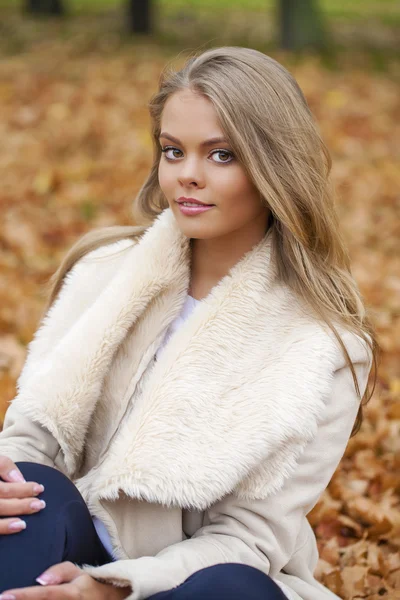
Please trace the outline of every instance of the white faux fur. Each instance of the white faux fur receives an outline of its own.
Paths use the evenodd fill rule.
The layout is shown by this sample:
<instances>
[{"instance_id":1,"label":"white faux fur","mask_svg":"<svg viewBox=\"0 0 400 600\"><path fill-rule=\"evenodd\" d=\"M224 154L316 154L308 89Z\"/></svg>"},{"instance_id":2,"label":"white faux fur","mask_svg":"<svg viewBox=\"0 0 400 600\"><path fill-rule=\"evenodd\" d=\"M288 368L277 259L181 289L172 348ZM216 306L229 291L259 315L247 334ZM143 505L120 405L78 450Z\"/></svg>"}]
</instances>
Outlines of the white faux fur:
<instances>
[{"instance_id":1,"label":"white faux fur","mask_svg":"<svg viewBox=\"0 0 400 600\"><path fill-rule=\"evenodd\" d=\"M124 252L110 269L106 260L78 264L75 272L85 268L86 287L71 284L62 291L55 308L38 331L19 383L19 393L15 400L21 410L48 429L60 443L70 477L77 475L83 452L88 452L88 431L96 427L96 439L105 439L99 463L80 480L80 490L92 499L116 499L120 489L135 499L203 510L233 490L242 499L265 498L282 487L284 480L294 471L299 454L314 437L331 389L334 371L345 364L342 351L332 335L305 312L291 290L276 281L270 233L245 255L197 306L179 331L175 332L145 384L140 399L132 379L140 359L180 311L186 297L190 275L190 244L178 227L170 208L161 213L137 244L123 243ZM365 348L353 335L345 334L354 360L365 360ZM80 307L79 314L67 326L60 310L64 306ZM39 352L42 337L48 339L52 330L53 348L46 354ZM105 392L106 377L114 386L113 392ZM131 364L132 373L119 369L120 364ZM115 248L107 247L96 254L106 256ZM123 421L119 422L132 402L134 407ZM120 356L123 343L127 355Z\"/></svg>"}]
</instances>

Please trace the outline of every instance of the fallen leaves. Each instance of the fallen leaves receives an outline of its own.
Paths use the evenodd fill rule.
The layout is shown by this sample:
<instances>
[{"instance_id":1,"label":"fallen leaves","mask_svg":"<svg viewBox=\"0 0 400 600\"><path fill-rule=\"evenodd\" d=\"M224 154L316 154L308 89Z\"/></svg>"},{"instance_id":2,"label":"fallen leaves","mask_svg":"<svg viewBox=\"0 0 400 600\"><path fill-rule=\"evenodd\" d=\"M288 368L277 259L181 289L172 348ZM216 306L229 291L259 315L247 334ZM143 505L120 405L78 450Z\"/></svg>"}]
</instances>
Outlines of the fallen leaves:
<instances>
[{"instance_id":1,"label":"fallen leaves","mask_svg":"<svg viewBox=\"0 0 400 600\"><path fill-rule=\"evenodd\" d=\"M152 155L146 104L156 87L159 73L169 58L155 51L137 47L114 54L72 53L71 43L49 46L44 43L28 54L8 58L0 63L0 133L3 143L0 149L0 204L2 215L0 238L0 421L15 392L15 384L45 302L44 284L55 270L68 247L87 230L100 226L131 223L131 203L149 171ZM362 430L349 441L344 457L322 497L308 517L316 533L320 555L315 576L343 600L394 600L400 597L400 401L400 278L398 267L400 231L399 207L400 171L397 161L400 124L399 90L394 77L389 74L364 72L350 66L330 72L316 58L309 57L291 67L306 95L334 158L333 177L337 192L337 207L356 277L377 329L383 351L375 394L366 408Z\"/></svg>"},{"instance_id":2,"label":"fallen leaves","mask_svg":"<svg viewBox=\"0 0 400 600\"><path fill-rule=\"evenodd\" d=\"M381 395L375 394L366 410L366 417L361 431L349 441L345 454L328 487L308 517L317 535L320 557L316 573L317 578L344 599L358 598L375 599L382 598L395 599L399 589L400 575L400 508L399 503L400 481L400 455L398 451L400 428L400 421L392 417L391 390L381 391Z\"/></svg>"}]
</instances>

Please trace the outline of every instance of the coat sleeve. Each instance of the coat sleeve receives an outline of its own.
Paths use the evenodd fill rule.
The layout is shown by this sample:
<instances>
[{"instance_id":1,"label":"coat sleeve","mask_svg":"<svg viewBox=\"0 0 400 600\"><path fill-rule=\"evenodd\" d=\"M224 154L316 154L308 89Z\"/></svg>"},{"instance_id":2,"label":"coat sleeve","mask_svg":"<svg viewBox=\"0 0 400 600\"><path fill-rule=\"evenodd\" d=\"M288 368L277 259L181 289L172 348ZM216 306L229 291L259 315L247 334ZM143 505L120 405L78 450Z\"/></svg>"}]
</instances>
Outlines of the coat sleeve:
<instances>
[{"instance_id":1,"label":"coat sleeve","mask_svg":"<svg viewBox=\"0 0 400 600\"><path fill-rule=\"evenodd\" d=\"M100 567L84 567L87 572L100 581L133 588L128 600L140 600L158 592L178 586L193 573L203 568L220 563L233 562L246 564L257 568L273 577L283 569L295 552L306 546L305 532L312 533L305 516L315 505L328 484L344 453L359 407L359 402L349 367L343 366L335 370L331 397L316 436L305 449L298 461L298 467L280 491L264 500L247 502L239 501L232 493L208 509L202 526L191 538L165 548L154 557L146 556L130 560L119 560ZM354 365L362 395L366 388L371 362L366 359ZM309 551L308 562L313 573L318 559L318 553L314 540L314 550Z\"/></svg>"},{"instance_id":2,"label":"coat sleeve","mask_svg":"<svg viewBox=\"0 0 400 600\"><path fill-rule=\"evenodd\" d=\"M30 379L40 366L41 370L57 344L85 311L94 302L106 282L112 277L115 267L114 257L118 261L119 250L130 246L132 241L123 240L90 252L77 262L64 278L61 289L56 299L40 323L27 349L27 356L17 382L17 392L19 393L29 386ZM2 431L0 435L0 455L5 455L15 462L20 461L35 462L55 467L64 472L66 471L62 454L58 443L51 433L39 424L35 422L11 401L10 405L6 413Z\"/></svg>"}]
</instances>

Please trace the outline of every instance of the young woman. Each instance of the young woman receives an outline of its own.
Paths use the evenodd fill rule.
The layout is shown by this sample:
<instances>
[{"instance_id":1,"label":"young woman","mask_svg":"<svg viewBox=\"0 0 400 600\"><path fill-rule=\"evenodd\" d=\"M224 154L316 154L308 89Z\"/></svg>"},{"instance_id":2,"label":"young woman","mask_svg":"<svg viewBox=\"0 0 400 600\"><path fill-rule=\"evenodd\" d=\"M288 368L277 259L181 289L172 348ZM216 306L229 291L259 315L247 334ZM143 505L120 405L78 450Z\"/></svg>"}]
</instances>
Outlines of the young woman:
<instances>
[{"instance_id":1,"label":"young woman","mask_svg":"<svg viewBox=\"0 0 400 600\"><path fill-rule=\"evenodd\" d=\"M0 551L2 600L140 599L323 600L338 598L312 576L318 560L316 539L306 517L330 481L349 440L361 424L362 405L369 397L368 378L378 347L349 265L349 260L340 235L328 182L330 161L304 97L293 77L276 61L253 49L223 46L190 58L180 72L166 72L150 104L155 150L154 165L136 200L136 213L150 221L145 227L114 227L88 233L70 251L54 276L49 305L34 337L0 436Z\"/></svg>"}]
</instances>

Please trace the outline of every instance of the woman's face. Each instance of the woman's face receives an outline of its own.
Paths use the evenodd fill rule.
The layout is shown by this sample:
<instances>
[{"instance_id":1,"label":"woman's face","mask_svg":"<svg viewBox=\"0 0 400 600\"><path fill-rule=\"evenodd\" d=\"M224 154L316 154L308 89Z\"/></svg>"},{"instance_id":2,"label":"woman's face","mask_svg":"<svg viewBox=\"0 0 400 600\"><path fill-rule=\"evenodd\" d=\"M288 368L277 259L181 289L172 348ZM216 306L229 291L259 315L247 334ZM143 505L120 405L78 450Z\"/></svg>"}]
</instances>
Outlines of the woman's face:
<instances>
[{"instance_id":1,"label":"woman's face","mask_svg":"<svg viewBox=\"0 0 400 600\"><path fill-rule=\"evenodd\" d=\"M206 98L189 90L175 92L167 101L162 114L160 142L163 151L160 161L158 173L160 186L165 196L181 230L188 238L207 239L223 237L240 230L248 236L262 239L267 227L268 209L262 205L258 191L248 178L242 166L233 154L218 122L217 115L212 103ZM177 200L182 197L193 198L214 206L205 212L188 216L182 213Z\"/></svg>"}]
</instances>

